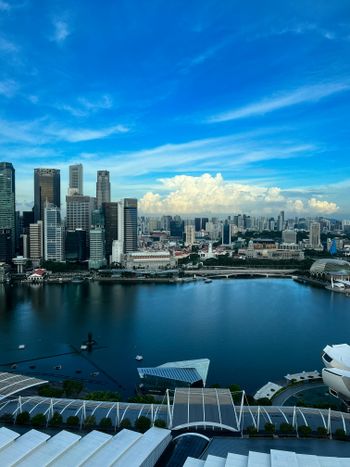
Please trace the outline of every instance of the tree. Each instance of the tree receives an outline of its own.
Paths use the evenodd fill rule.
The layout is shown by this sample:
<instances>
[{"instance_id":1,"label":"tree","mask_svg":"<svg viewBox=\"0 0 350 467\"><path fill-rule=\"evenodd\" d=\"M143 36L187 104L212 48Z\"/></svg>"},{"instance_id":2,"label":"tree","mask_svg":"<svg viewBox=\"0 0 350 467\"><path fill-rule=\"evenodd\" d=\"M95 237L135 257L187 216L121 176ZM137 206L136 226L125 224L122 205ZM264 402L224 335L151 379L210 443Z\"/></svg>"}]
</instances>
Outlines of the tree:
<instances>
[{"instance_id":1,"label":"tree","mask_svg":"<svg viewBox=\"0 0 350 467\"><path fill-rule=\"evenodd\" d=\"M80 421L78 416L69 416L66 421L66 423L69 427L70 426L74 427L79 425Z\"/></svg>"},{"instance_id":2,"label":"tree","mask_svg":"<svg viewBox=\"0 0 350 467\"><path fill-rule=\"evenodd\" d=\"M49 425L54 427L61 426L63 422L63 418L61 414L57 412L55 412L52 417L49 421Z\"/></svg>"},{"instance_id":3,"label":"tree","mask_svg":"<svg viewBox=\"0 0 350 467\"><path fill-rule=\"evenodd\" d=\"M272 423L267 422L266 424L265 422L265 432L271 434L273 434L275 431L275 425Z\"/></svg>"},{"instance_id":4,"label":"tree","mask_svg":"<svg viewBox=\"0 0 350 467\"><path fill-rule=\"evenodd\" d=\"M324 426L320 426L317 428L317 432L319 436L326 436L328 434L327 430Z\"/></svg>"},{"instance_id":5,"label":"tree","mask_svg":"<svg viewBox=\"0 0 350 467\"><path fill-rule=\"evenodd\" d=\"M164 421L166 420L160 419L156 419L154 423L154 426L161 428L166 428L167 426L166 422Z\"/></svg>"},{"instance_id":6,"label":"tree","mask_svg":"<svg viewBox=\"0 0 350 467\"><path fill-rule=\"evenodd\" d=\"M294 428L291 424L287 423L282 423L280 426L280 432L286 434L294 432Z\"/></svg>"},{"instance_id":7,"label":"tree","mask_svg":"<svg viewBox=\"0 0 350 467\"><path fill-rule=\"evenodd\" d=\"M85 418L84 422L84 426L87 428L90 428L95 426L96 424L96 420L94 415L89 415Z\"/></svg>"},{"instance_id":8,"label":"tree","mask_svg":"<svg viewBox=\"0 0 350 467\"><path fill-rule=\"evenodd\" d=\"M337 430L336 428L334 435L335 433L335 437L340 439L344 439L346 438L346 434L344 430L345 429L338 428Z\"/></svg>"},{"instance_id":9,"label":"tree","mask_svg":"<svg viewBox=\"0 0 350 467\"><path fill-rule=\"evenodd\" d=\"M136 430L142 433L145 433L151 426L151 421L148 417L142 416L140 416L135 422L135 426Z\"/></svg>"},{"instance_id":10,"label":"tree","mask_svg":"<svg viewBox=\"0 0 350 467\"><path fill-rule=\"evenodd\" d=\"M126 418L124 418L120 423L120 428L130 429L132 426L130 419Z\"/></svg>"},{"instance_id":11,"label":"tree","mask_svg":"<svg viewBox=\"0 0 350 467\"><path fill-rule=\"evenodd\" d=\"M31 422L32 426L37 427L42 427L46 425L46 418L44 414L42 413L38 413L31 418Z\"/></svg>"},{"instance_id":12,"label":"tree","mask_svg":"<svg viewBox=\"0 0 350 467\"><path fill-rule=\"evenodd\" d=\"M83 384L79 381L69 380L65 380L63 383L63 388L67 397L77 397L79 394L83 389Z\"/></svg>"},{"instance_id":13,"label":"tree","mask_svg":"<svg viewBox=\"0 0 350 467\"><path fill-rule=\"evenodd\" d=\"M256 401L257 405L264 406L271 406L272 404L271 400L265 397L263 398L261 398Z\"/></svg>"},{"instance_id":14,"label":"tree","mask_svg":"<svg viewBox=\"0 0 350 467\"><path fill-rule=\"evenodd\" d=\"M112 429L112 422L111 418L107 417L100 419L99 426L100 428L105 431L108 431Z\"/></svg>"},{"instance_id":15,"label":"tree","mask_svg":"<svg viewBox=\"0 0 350 467\"><path fill-rule=\"evenodd\" d=\"M16 417L16 424L22 425L29 424L30 420L30 416L29 412L25 411L21 413L19 413Z\"/></svg>"},{"instance_id":16,"label":"tree","mask_svg":"<svg viewBox=\"0 0 350 467\"><path fill-rule=\"evenodd\" d=\"M312 432L312 428L306 425L302 425L298 427L298 433L303 437L308 437Z\"/></svg>"},{"instance_id":17,"label":"tree","mask_svg":"<svg viewBox=\"0 0 350 467\"><path fill-rule=\"evenodd\" d=\"M251 425L246 428L247 434L251 436L252 435L253 435L257 434L257 430L255 426Z\"/></svg>"}]
</instances>

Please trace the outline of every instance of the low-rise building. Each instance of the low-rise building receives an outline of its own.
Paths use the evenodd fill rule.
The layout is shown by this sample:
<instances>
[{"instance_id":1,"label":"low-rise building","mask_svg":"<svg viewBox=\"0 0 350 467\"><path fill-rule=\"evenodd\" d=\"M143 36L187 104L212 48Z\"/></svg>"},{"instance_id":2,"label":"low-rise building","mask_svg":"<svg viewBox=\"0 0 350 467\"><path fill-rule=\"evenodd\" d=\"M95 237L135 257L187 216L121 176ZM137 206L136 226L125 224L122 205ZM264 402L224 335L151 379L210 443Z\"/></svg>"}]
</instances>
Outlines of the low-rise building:
<instances>
[{"instance_id":1,"label":"low-rise building","mask_svg":"<svg viewBox=\"0 0 350 467\"><path fill-rule=\"evenodd\" d=\"M164 269L176 267L177 261L176 257L172 255L169 251L139 251L137 252L131 252L125 255L125 267L128 269L135 269L139 268L146 269Z\"/></svg>"}]
</instances>

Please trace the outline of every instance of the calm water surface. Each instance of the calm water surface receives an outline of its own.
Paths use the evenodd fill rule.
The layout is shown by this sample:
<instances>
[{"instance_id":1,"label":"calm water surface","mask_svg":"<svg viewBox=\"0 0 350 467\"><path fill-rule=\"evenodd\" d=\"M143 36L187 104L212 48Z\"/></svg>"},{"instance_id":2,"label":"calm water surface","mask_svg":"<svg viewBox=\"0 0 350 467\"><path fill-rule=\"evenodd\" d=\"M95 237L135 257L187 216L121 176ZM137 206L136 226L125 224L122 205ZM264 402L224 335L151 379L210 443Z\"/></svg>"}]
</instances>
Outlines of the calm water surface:
<instances>
[{"instance_id":1,"label":"calm water surface","mask_svg":"<svg viewBox=\"0 0 350 467\"><path fill-rule=\"evenodd\" d=\"M269 381L278 380L287 373L321 368L320 354L325 344L350 342L350 298L302 285L286 279L217 280L210 284L196 283L173 285L130 285L87 283L82 284L0 287L0 364L46 356L50 356L69 350L69 345L80 346L90 330L102 349L92 351L91 359L119 382L121 391L130 392L138 381L136 355L141 353L145 359L140 366L154 366L169 361L206 357L211 359L208 384L217 383L224 385L237 383L250 392ZM79 357L52 357L37 363L36 371L48 376L53 373L52 364L62 364L64 373L74 373L76 368L89 373L88 364ZM29 373L29 363L18 363L17 372ZM17 346L26 343L25 351L18 351ZM0 371L7 371L3 365Z\"/></svg>"}]
</instances>

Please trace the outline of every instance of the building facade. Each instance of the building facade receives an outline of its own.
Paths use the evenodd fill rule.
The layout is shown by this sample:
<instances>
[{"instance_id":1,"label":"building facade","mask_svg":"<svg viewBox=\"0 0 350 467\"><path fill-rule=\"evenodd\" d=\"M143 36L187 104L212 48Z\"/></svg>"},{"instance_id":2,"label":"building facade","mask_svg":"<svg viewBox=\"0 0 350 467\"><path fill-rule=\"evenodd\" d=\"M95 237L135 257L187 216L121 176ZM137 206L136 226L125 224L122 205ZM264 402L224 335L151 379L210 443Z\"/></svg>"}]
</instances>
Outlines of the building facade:
<instances>
[{"instance_id":1,"label":"building facade","mask_svg":"<svg viewBox=\"0 0 350 467\"><path fill-rule=\"evenodd\" d=\"M83 166L84 165L80 164L69 165L69 184L68 195L79 194L79 195L83 195Z\"/></svg>"},{"instance_id":2,"label":"building facade","mask_svg":"<svg viewBox=\"0 0 350 467\"><path fill-rule=\"evenodd\" d=\"M109 171L105 170L99 170L97 172L96 193L97 207L99 210L102 206L102 203L107 202L107 203L111 201L110 175Z\"/></svg>"},{"instance_id":3,"label":"building facade","mask_svg":"<svg viewBox=\"0 0 350 467\"><path fill-rule=\"evenodd\" d=\"M89 269L98 269L106 265L105 253L105 249L104 242L105 244L104 233L104 229L100 227L96 228L90 230L90 248L89 265Z\"/></svg>"},{"instance_id":4,"label":"building facade","mask_svg":"<svg viewBox=\"0 0 350 467\"><path fill-rule=\"evenodd\" d=\"M48 204L45 208L44 221L44 257L45 261L57 261L61 262L64 261L64 230L63 226L61 222L61 218L60 209L53 205Z\"/></svg>"},{"instance_id":5,"label":"building facade","mask_svg":"<svg viewBox=\"0 0 350 467\"><path fill-rule=\"evenodd\" d=\"M50 203L59 208L61 204L60 199L60 170L56 169L36 168L38 169L34 169L34 222L40 220L44 220L44 211L46 203Z\"/></svg>"},{"instance_id":6,"label":"building facade","mask_svg":"<svg viewBox=\"0 0 350 467\"><path fill-rule=\"evenodd\" d=\"M16 225L15 218L16 220L15 203L15 170L13 167L12 163L4 162L0 162L0 227L4 232L6 229L6 235L3 231L4 239L3 237L4 242L10 250L5 252L7 253L2 256L11 258L14 257L16 241ZM10 243L4 240L5 236L7 238L10 233Z\"/></svg>"},{"instance_id":7,"label":"building facade","mask_svg":"<svg viewBox=\"0 0 350 467\"><path fill-rule=\"evenodd\" d=\"M137 199L131 198L125 198L123 201L123 216L124 232L123 237L124 249L124 253L134 252L138 250L138 226L137 203Z\"/></svg>"}]
</instances>

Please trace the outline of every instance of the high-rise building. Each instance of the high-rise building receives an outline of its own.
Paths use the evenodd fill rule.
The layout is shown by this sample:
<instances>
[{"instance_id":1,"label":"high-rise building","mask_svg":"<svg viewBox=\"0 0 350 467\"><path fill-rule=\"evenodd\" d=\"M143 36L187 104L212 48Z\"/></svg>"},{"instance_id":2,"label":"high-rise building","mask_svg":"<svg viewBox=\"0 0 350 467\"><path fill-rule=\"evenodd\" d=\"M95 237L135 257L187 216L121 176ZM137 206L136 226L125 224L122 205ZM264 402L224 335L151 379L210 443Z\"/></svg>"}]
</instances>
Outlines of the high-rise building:
<instances>
[{"instance_id":1,"label":"high-rise building","mask_svg":"<svg viewBox=\"0 0 350 467\"><path fill-rule=\"evenodd\" d=\"M195 218L194 223L195 227L195 231L198 232L201 230L201 218Z\"/></svg>"},{"instance_id":2,"label":"high-rise building","mask_svg":"<svg viewBox=\"0 0 350 467\"><path fill-rule=\"evenodd\" d=\"M102 206L102 203L111 201L110 175L109 171L105 170L99 170L97 172L96 193L97 207L99 210Z\"/></svg>"},{"instance_id":3,"label":"high-rise building","mask_svg":"<svg viewBox=\"0 0 350 467\"><path fill-rule=\"evenodd\" d=\"M63 226L61 222L61 216L59 208L51 204L47 204L45 208L44 215L44 257L46 261L64 261L64 230Z\"/></svg>"},{"instance_id":4,"label":"high-rise building","mask_svg":"<svg viewBox=\"0 0 350 467\"><path fill-rule=\"evenodd\" d=\"M106 256L108 260L112 254L112 247L113 241L118 239L118 202L107 202L102 204L102 211L104 220L105 234L105 250Z\"/></svg>"},{"instance_id":5,"label":"high-rise building","mask_svg":"<svg viewBox=\"0 0 350 467\"><path fill-rule=\"evenodd\" d=\"M29 250L30 260L38 262L43 258L43 221L40 220L36 223L30 224L29 229Z\"/></svg>"},{"instance_id":6,"label":"high-rise building","mask_svg":"<svg viewBox=\"0 0 350 467\"><path fill-rule=\"evenodd\" d=\"M185 244L186 246L193 245L195 242L195 226L191 224L187 224L186 226L185 224Z\"/></svg>"},{"instance_id":7,"label":"high-rise building","mask_svg":"<svg viewBox=\"0 0 350 467\"><path fill-rule=\"evenodd\" d=\"M48 203L52 204L60 209L60 169L52 169L38 168L34 170L34 222L40 220L44 220L44 214L45 204Z\"/></svg>"},{"instance_id":8,"label":"high-rise building","mask_svg":"<svg viewBox=\"0 0 350 467\"><path fill-rule=\"evenodd\" d=\"M65 255L66 261L85 261L87 258L87 232L82 229L77 229L73 230L67 230L66 234L65 245Z\"/></svg>"},{"instance_id":9,"label":"high-rise building","mask_svg":"<svg viewBox=\"0 0 350 467\"><path fill-rule=\"evenodd\" d=\"M68 195L72 195L76 194L83 195L83 166L84 165L80 164L69 165L69 184Z\"/></svg>"},{"instance_id":10,"label":"high-rise building","mask_svg":"<svg viewBox=\"0 0 350 467\"><path fill-rule=\"evenodd\" d=\"M284 230L283 229L282 234L283 243L290 244L296 244L297 238L297 234L295 230Z\"/></svg>"},{"instance_id":11,"label":"high-rise building","mask_svg":"<svg viewBox=\"0 0 350 467\"><path fill-rule=\"evenodd\" d=\"M310 225L310 231L309 240L311 248L315 248L316 249L320 248L321 244L320 237L320 223L318 222L311 222Z\"/></svg>"},{"instance_id":12,"label":"high-rise building","mask_svg":"<svg viewBox=\"0 0 350 467\"><path fill-rule=\"evenodd\" d=\"M180 219L182 218L179 216L174 216L174 219L170 221L170 226L169 224L170 230L170 236L175 239L181 240L183 239L184 227L184 221Z\"/></svg>"},{"instance_id":13,"label":"high-rise building","mask_svg":"<svg viewBox=\"0 0 350 467\"><path fill-rule=\"evenodd\" d=\"M226 219L222 226L222 244L225 245L230 246L231 244L231 225Z\"/></svg>"},{"instance_id":14,"label":"high-rise building","mask_svg":"<svg viewBox=\"0 0 350 467\"><path fill-rule=\"evenodd\" d=\"M10 228L10 238L11 240L9 246L10 250L5 256L13 257L15 252L16 236L16 224L15 220L16 216L15 209L15 170L13 167L12 163L6 162L0 162L0 229L5 229L7 233L5 234L6 239ZM4 244L8 245L7 239Z\"/></svg>"},{"instance_id":15,"label":"high-rise building","mask_svg":"<svg viewBox=\"0 0 350 467\"><path fill-rule=\"evenodd\" d=\"M10 263L12 259L13 255L12 254L12 233L11 229L1 228L0 229L0 263L4 262L5 263Z\"/></svg>"},{"instance_id":16,"label":"high-rise building","mask_svg":"<svg viewBox=\"0 0 350 467\"><path fill-rule=\"evenodd\" d=\"M89 265L89 269L98 269L106 265L105 253L104 244L104 230L101 226L90 230L90 248Z\"/></svg>"},{"instance_id":17,"label":"high-rise building","mask_svg":"<svg viewBox=\"0 0 350 467\"><path fill-rule=\"evenodd\" d=\"M124 232L123 236L124 246L124 253L128 253L130 252L137 251L138 247L138 239L137 224L138 220L137 213L137 199L129 198L125 198L123 201L123 216Z\"/></svg>"},{"instance_id":18,"label":"high-rise building","mask_svg":"<svg viewBox=\"0 0 350 467\"><path fill-rule=\"evenodd\" d=\"M83 229L88 233L90 229L91 223L91 200L89 196L85 196L76 194L71 196L66 196L66 226L67 230Z\"/></svg>"}]
</instances>

